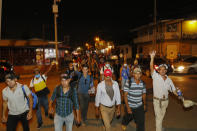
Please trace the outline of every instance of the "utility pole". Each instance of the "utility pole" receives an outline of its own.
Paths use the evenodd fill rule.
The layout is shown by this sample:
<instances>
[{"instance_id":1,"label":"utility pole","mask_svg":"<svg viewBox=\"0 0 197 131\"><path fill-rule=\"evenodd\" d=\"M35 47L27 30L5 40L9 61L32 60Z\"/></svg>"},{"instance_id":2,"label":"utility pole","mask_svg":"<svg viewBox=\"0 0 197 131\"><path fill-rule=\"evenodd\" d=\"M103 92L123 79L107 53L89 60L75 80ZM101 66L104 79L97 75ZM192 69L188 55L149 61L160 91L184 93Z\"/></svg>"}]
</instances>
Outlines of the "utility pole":
<instances>
[{"instance_id":1,"label":"utility pole","mask_svg":"<svg viewBox=\"0 0 197 131\"><path fill-rule=\"evenodd\" d=\"M154 15L153 22L154 20L153 27L153 45L152 46L153 50L156 50L156 46L157 36L157 23L156 19L157 15L156 2L156 0L154 0Z\"/></svg>"},{"instance_id":2,"label":"utility pole","mask_svg":"<svg viewBox=\"0 0 197 131\"><path fill-rule=\"evenodd\" d=\"M55 31L54 29L55 33L55 42L56 56L56 70L60 69L59 68L58 52L58 39L57 28L57 24L58 10L58 6L56 2L60 2L62 0L54 0L53 8L54 18L54 23Z\"/></svg>"},{"instance_id":3,"label":"utility pole","mask_svg":"<svg viewBox=\"0 0 197 131\"><path fill-rule=\"evenodd\" d=\"M2 26L2 0L0 0L0 39L1 41L1 36L2 32L1 34L2 31L1 26L2 28L1 24Z\"/></svg>"}]
</instances>

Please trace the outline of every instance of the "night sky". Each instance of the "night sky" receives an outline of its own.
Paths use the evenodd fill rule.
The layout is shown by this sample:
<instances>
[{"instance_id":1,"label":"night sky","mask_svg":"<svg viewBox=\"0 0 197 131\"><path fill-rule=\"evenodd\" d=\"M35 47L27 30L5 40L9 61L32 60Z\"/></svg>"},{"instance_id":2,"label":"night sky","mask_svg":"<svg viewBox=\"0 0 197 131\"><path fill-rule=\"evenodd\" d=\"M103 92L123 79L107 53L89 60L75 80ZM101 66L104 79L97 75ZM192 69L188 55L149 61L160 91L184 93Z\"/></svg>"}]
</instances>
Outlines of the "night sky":
<instances>
[{"instance_id":1,"label":"night sky","mask_svg":"<svg viewBox=\"0 0 197 131\"><path fill-rule=\"evenodd\" d=\"M153 0L130 0L130 2L123 0L118 0L114 1L110 0L94 0L90 1L82 0L63 0L59 3L58 32L58 36L60 41L64 40L64 35L70 35L70 43L81 44L87 42L92 41L96 35L100 36L103 40L111 40L119 44L126 44L131 42L131 34L129 33L129 29L135 28L135 27L149 23L153 21ZM52 8L53 0L3 0L2 37L4 39L20 39L43 38L49 40L54 40L54 18L52 12ZM197 0L157 0L157 19L167 19L182 18L197 12Z\"/></svg>"}]
</instances>

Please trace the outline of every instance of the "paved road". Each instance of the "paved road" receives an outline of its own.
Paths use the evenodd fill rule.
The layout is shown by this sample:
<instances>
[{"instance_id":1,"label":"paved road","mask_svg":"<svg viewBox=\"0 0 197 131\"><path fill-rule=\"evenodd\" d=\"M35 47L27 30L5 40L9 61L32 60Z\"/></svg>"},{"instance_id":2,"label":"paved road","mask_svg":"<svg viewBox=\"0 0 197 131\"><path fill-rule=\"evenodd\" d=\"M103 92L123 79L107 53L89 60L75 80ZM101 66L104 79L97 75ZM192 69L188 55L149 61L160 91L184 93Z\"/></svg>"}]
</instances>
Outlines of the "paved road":
<instances>
[{"instance_id":1,"label":"paved road","mask_svg":"<svg viewBox=\"0 0 197 131\"><path fill-rule=\"evenodd\" d=\"M188 109L187 110L183 108L181 102L172 96L170 96L170 101L168 109L164 120L163 125L165 127L165 131L197 131L197 107L195 107ZM184 92L184 96L188 99L192 100L197 101L197 85L196 87L197 79L197 75L172 75L170 76L174 82L176 86L180 87ZM148 99L148 110L146 113L146 131L155 131L155 127L153 106L152 103L152 80L149 78L143 77L143 79L146 83L147 84L148 96L147 101ZM95 111L94 108L94 102L91 102L89 106L88 113L88 120L89 118L88 125L85 127L76 128L74 125L73 131L85 131L89 130L98 131L103 131L103 125L101 121L94 118ZM54 74L51 74L48 79L48 86L50 89L52 91L59 81L59 76ZM43 117L44 125L41 131L52 131L54 130L53 125L53 121L47 118L46 119L43 113ZM113 127L113 131L121 131L121 118L119 119L114 118L113 122L112 123ZM37 125L35 116L35 112L33 118L30 123L31 131L37 131L36 127ZM22 76L22 78L19 82L29 85L30 77L28 77L32 75L28 75L26 76ZM135 131L135 124L136 123L132 122L128 125L127 131ZM0 124L0 131L5 131L5 125ZM6 86L2 83L0 83L0 91ZM18 131L22 131L21 126L20 124L18 127ZM121 114L123 117L123 106L122 109L122 114ZM2 100L1 98L0 104L2 104ZM2 98L1 93L0 96ZM0 111L1 113L1 109L0 107Z\"/></svg>"}]
</instances>

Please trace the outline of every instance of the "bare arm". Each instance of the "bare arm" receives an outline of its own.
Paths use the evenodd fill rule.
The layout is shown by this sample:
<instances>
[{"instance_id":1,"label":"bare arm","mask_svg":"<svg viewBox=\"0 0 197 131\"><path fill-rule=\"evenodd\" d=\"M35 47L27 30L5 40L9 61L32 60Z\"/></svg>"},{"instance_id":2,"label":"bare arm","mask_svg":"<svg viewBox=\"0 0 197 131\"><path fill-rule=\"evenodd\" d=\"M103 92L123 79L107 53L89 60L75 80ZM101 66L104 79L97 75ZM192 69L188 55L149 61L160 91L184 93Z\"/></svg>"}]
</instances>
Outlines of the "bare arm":
<instances>
[{"instance_id":1,"label":"bare arm","mask_svg":"<svg viewBox=\"0 0 197 131\"><path fill-rule=\"evenodd\" d=\"M32 117L32 113L33 101L31 93L30 94L28 97L29 101L29 111L27 115L27 120L30 120Z\"/></svg>"},{"instance_id":2,"label":"bare arm","mask_svg":"<svg viewBox=\"0 0 197 131\"><path fill-rule=\"evenodd\" d=\"M48 72L52 69L53 65L54 65L56 64L51 64L47 71L43 74L46 76L47 76Z\"/></svg>"},{"instance_id":3,"label":"bare arm","mask_svg":"<svg viewBox=\"0 0 197 131\"><path fill-rule=\"evenodd\" d=\"M144 105L146 105L146 94L143 94L142 97Z\"/></svg>"},{"instance_id":4,"label":"bare arm","mask_svg":"<svg viewBox=\"0 0 197 131\"><path fill-rule=\"evenodd\" d=\"M128 104L128 97L127 99L128 92L124 92L124 99L127 110L127 111L130 115L132 113L131 109Z\"/></svg>"},{"instance_id":5,"label":"bare arm","mask_svg":"<svg viewBox=\"0 0 197 131\"><path fill-rule=\"evenodd\" d=\"M2 122L7 122L6 113L8 109L8 106L7 101L3 100L3 104L2 115Z\"/></svg>"},{"instance_id":6,"label":"bare arm","mask_svg":"<svg viewBox=\"0 0 197 131\"><path fill-rule=\"evenodd\" d=\"M77 122L80 123L81 121L80 116L80 112L78 108L76 111L77 118Z\"/></svg>"},{"instance_id":7,"label":"bare arm","mask_svg":"<svg viewBox=\"0 0 197 131\"><path fill-rule=\"evenodd\" d=\"M32 111L33 105L33 101L31 93L28 97L29 99L29 105L30 111Z\"/></svg>"},{"instance_id":8,"label":"bare arm","mask_svg":"<svg viewBox=\"0 0 197 131\"><path fill-rule=\"evenodd\" d=\"M151 57L150 64L150 69L152 75L154 71L154 66L153 68L154 63L154 59L156 52L157 51L152 51L150 54L150 59Z\"/></svg>"},{"instance_id":9,"label":"bare arm","mask_svg":"<svg viewBox=\"0 0 197 131\"><path fill-rule=\"evenodd\" d=\"M53 102L51 99L49 102L49 113L52 114L54 113L53 106L52 108Z\"/></svg>"},{"instance_id":10,"label":"bare arm","mask_svg":"<svg viewBox=\"0 0 197 131\"><path fill-rule=\"evenodd\" d=\"M120 71L120 82L122 80L122 76L121 75L123 66L122 68L121 66Z\"/></svg>"}]
</instances>

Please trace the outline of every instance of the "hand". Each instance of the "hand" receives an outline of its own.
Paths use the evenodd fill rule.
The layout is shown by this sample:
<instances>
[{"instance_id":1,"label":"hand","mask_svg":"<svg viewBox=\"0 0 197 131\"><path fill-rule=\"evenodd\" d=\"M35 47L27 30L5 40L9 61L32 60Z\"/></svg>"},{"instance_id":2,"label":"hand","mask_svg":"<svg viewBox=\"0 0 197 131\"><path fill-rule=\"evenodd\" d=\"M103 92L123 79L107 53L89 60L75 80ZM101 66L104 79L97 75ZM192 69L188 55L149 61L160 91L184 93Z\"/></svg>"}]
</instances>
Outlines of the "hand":
<instances>
[{"instance_id":1,"label":"hand","mask_svg":"<svg viewBox=\"0 0 197 131\"><path fill-rule=\"evenodd\" d=\"M120 116L120 111L119 108L116 112L116 116Z\"/></svg>"},{"instance_id":2,"label":"hand","mask_svg":"<svg viewBox=\"0 0 197 131\"><path fill-rule=\"evenodd\" d=\"M30 120L32 117L32 111L29 111L27 115L27 120Z\"/></svg>"},{"instance_id":3,"label":"hand","mask_svg":"<svg viewBox=\"0 0 197 131\"><path fill-rule=\"evenodd\" d=\"M50 107L48 112L50 113L48 114L54 114L54 111L52 107Z\"/></svg>"},{"instance_id":4,"label":"hand","mask_svg":"<svg viewBox=\"0 0 197 131\"><path fill-rule=\"evenodd\" d=\"M156 51L155 50L149 53L149 54L151 58L154 58L156 54Z\"/></svg>"},{"instance_id":5,"label":"hand","mask_svg":"<svg viewBox=\"0 0 197 131\"><path fill-rule=\"evenodd\" d=\"M3 116L2 119L2 123L6 123L7 121L7 117Z\"/></svg>"},{"instance_id":6,"label":"hand","mask_svg":"<svg viewBox=\"0 0 197 131\"><path fill-rule=\"evenodd\" d=\"M132 112L130 108L127 108L127 112L128 114L132 114Z\"/></svg>"}]
</instances>

